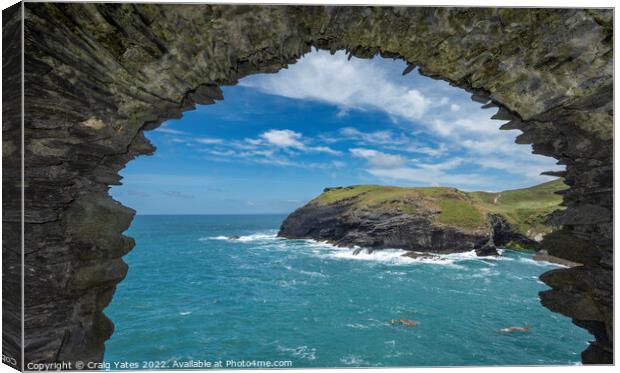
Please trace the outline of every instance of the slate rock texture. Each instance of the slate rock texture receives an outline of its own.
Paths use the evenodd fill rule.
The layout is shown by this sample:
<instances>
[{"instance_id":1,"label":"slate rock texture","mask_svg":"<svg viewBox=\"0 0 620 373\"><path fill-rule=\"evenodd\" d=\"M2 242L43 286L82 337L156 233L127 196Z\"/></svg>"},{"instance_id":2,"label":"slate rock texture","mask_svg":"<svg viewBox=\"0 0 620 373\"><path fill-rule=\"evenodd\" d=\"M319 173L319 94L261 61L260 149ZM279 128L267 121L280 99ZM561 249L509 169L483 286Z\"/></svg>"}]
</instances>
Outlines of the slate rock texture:
<instances>
[{"instance_id":1,"label":"slate rock texture","mask_svg":"<svg viewBox=\"0 0 620 373\"><path fill-rule=\"evenodd\" d=\"M475 251L478 256L489 256L498 255L497 248L512 242L517 242L537 246L536 242L519 233L506 220L503 216L489 213L478 228L467 229L453 225L436 223L434 219L437 213L431 209L419 208L412 212L403 212L396 209L378 211L372 207L355 207L352 200L345 200L322 204L311 202L291 213L282 224L277 236L292 239L311 239L328 242L341 247L357 247L373 250L391 248L422 252L444 254ZM353 252L358 253L360 248Z\"/></svg>"},{"instance_id":2,"label":"slate rock texture","mask_svg":"<svg viewBox=\"0 0 620 373\"><path fill-rule=\"evenodd\" d=\"M210 104L223 98L219 86L235 84L238 79L249 74L278 71L315 47L333 51L345 50L357 57L399 57L425 74L472 92L475 100L499 107L495 118L510 121L502 128L522 130L515 142L532 145L535 153L551 156L566 166L565 181L570 187L564 194L565 213L554 217L564 228L546 237L542 244L551 255L585 264L581 267L551 271L541 277L552 288L540 294L544 306L570 317L596 337L581 357L585 363L611 363L613 343L612 300L613 278L612 243L612 145L613 19L611 10L555 9L277 6L255 6L68 3L24 3L24 157L25 301L25 362L102 360L105 340L113 333L113 323L102 313L128 270L122 258L135 244L132 239L123 235L135 212L110 198L108 186L120 184L119 171L133 158L156 151L143 134L199 104ZM18 99L3 111L4 224L3 257L19 257L20 197L21 118ZM3 350L19 345L19 318L4 318ZM18 32L20 12L13 12L5 23L2 36L9 44L22 42L8 34ZM3 60L3 69L20 73L19 58ZM11 272L5 259L4 281L11 281ZM9 45L14 52L21 46Z\"/></svg>"}]
</instances>

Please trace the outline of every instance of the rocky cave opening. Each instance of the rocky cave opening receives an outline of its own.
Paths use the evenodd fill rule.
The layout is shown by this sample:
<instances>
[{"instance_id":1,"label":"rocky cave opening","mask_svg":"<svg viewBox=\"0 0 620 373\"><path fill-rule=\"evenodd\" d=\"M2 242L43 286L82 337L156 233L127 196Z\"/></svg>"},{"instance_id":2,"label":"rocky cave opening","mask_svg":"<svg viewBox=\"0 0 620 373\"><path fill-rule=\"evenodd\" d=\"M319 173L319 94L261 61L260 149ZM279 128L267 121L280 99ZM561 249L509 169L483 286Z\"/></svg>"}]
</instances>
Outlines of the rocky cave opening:
<instances>
[{"instance_id":1,"label":"rocky cave opening","mask_svg":"<svg viewBox=\"0 0 620 373\"><path fill-rule=\"evenodd\" d=\"M247 181L234 203L227 192L237 187L226 184L227 175L212 165L237 162L258 166L271 165L281 170L299 168L305 175L314 168L323 171L321 175L312 175L303 183L311 185L311 179L323 180L330 185L346 185L331 172L342 167L335 161L328 163L295 162L291 158L314 149L340 159L348 149L354 159L359 149L386 157L402 157L394 146L409 146L412 154L425 155L409 162L435 161L439 170L456 159L461 162L458 151L450 152L444 143L402 142L406 132L415 133L416 139L444 135L444 141L469 145L462 152L478 162L464 170L477 179L476 187L459 183L458 188L475 191L491 188L494 192L510 188L502 185L480 184L489 175L474 171L481 168L492 171L507 170L502 176L513 179L512 189L527 187L565 175L565 167L545 156L532 156L532 147L527 143L514 141L521 119L482 91L468 91L436 78L432 79L421 74L418 67L407 63L399 56L364 55L362 60L346 50L333 51L314 49L278 71L244 77L235 85L219 87L202 87L191 93L198 104L179 114L180 118L164 122L157 128L148 128L148 142L154 144L152 152L129 163L122 172L123 184L110 189L111 197L141 214L153 215L216 214L258 212L274 213L273 207L278 201L252 201L252 193L282 192L274 175L263 174L261 178L270 182L263 186L260 179ZM338 122L328 124L340 127L338 131L308 134L307 130L326 117L310 118L311 114L321 110L321 106L330 107L330 116L339 120L355 111L371 118L365 132ZM433 163L421 169L424 178L408 179L392 175L389 179L368 178L369 182L390 185L420 185L439 186L462 175L431 175ZM329 148L339 141L333 138L338 134L348 134L358 138L354 149ZM275 213L290 212L292 206L309 200L326 185L315 185L315 191L299 199L291 199L289 204ZM389 143L387 153L358 146L372 146L371 136L386 136L373 145ZM414 105L427 106L445 114L425 117L415 111ZM368 69L358 83L345 69L353 64L353 71ZM219 198L230 202L223 210L203 210L207 206L216 205ZM287 101L311 101L315 106L299 105L287 112L283 107L294 106ZM239 202L255 208L258 203L268 210L239 209ZM389 124L378 124L373 112L379 112ZM378 105L372 106L381 94L392 95ZM305 119L309 122L291 127L291 122ZM454 133L470 132L462 137L449 138ZM300 177L300 173L286 174L286 179ZM412 102L403 101L403 97L414 94ZM154 202L152 198L167 199L167 203ZM479 152L469 152L474 148L487 147ZM265 112L277 112L263 120ZM260 124L244 130L252 121ZM350 122L359 124L360 117L355 117ZM187 165L198 163L198 170ZM188 177L189 186L180 181ZM362 157L371 165L373 159ZM269 135L278 136L273 143ZM376 69L379 60L383 69ZM392 132L401 130L400 137ZM317 143L318 137L327 142ZM397 169L401 174L409 170ZM278 80L284 72L287 77Z\"/></svg>"}]
</instances>

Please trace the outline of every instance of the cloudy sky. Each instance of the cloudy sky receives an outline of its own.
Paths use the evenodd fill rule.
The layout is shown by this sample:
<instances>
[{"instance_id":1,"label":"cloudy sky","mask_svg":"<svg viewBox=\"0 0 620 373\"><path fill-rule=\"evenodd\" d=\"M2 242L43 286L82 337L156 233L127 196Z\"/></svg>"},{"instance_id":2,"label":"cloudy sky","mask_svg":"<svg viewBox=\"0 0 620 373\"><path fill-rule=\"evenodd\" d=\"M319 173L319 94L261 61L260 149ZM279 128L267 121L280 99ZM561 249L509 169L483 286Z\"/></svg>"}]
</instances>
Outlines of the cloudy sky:
<instances>
[{"instance_id":1,"label":"cloudy sky","mask_svg":"<svg viewBox=\"0 0 620 373\"><path fill-rule=\"evenodd\" d=\"M468 93L440 81L421 76L415 71L405 76L401 74L405 67L404 62L376 57L371 60L347 59L343 52L332 54L314 51L280 73L255 75L245 78L236 86L223 88L225 100L186 113L182 119L169 121L147 135L158 149L154 156L137 158L122 171L124 186L112 188L112 195L141 214L258 213L287 213L300 206L329 186L372 184L411 186L451 186L466 190L495 191L529 186L552 179L539 174L543 171L561 169L553 159L531 154L531 146L514 144L514 138L521 132L497 130L504 122L489 119L497 109L482 110L479 103L472 102Z\"/></svg>"}]
</instances>

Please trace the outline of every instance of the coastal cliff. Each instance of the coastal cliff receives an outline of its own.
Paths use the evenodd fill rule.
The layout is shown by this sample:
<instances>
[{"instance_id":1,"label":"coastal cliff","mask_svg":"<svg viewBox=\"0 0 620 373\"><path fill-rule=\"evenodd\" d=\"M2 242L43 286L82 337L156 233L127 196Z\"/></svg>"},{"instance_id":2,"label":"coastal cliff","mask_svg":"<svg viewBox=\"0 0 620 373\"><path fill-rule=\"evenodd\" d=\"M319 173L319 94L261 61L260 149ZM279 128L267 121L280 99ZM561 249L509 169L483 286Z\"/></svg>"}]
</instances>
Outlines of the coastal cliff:
<instances>
[{"instance_id":1,"label":"coastal cliff","mask_svg":"<svg viewBox=\"0 0 620 373\"><path fill-rule=\"evenodd\" d=\"M278 236L293 239L312 239L329 242L339 246L351 247L357 246L371 250L389 248L397 248L416 252L451 253L475 250L478 256L497 255L497 247L505 247L536 250L542 237L553 230L552 226L546 223L546 217L560 206L561 197L555 193L565 188L563 182L559 179L530 188L493 193L477 192L464 192L454 188L439 187L423 188L406 188L387 186L363 185L346 187L326 188L322 194L288 216L283 222Z\"/></svg>"}]
</instances>

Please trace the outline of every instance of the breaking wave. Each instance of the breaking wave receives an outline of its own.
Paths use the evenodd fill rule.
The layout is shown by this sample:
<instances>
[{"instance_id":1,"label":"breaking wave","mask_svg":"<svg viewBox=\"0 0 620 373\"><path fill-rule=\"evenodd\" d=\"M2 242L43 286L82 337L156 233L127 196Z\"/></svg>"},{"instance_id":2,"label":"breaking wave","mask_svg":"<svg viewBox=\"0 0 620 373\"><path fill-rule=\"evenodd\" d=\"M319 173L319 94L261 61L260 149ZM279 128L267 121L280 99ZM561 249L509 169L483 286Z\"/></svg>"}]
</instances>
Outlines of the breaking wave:
<instances>
[{"instance_id":1,"label":"breaking wave","mask_svg":"<svg viewBox=\"0 0 620 373\"><path fill-rule=\"evenodd\" d=\"M277 232L270 231L269 233L256 233L248 235L234 236L224 236L222 235L218 236L204 237L198 239L201 241L216 240L236 242L251 242L258 241L277 240L281 240L285 239L277 236Z\"/></svg>"},{"instance_id":2,"label":"breaking wave","mask_svg":"<svg viewBox=\"0 0 620 373\"><path fill-rule=\"evenodd\" d=\"M394 265L429 264L446 266L459 267L458 263L469 261L476 261L493 267L495 261L514 261L515 258L504 255L505 250L499 249L499 256L479 257L474 250L459 253L441 254L434 253L428 257L411 258L404 256L408 251L400 249L382 249L369 252L365 248L354 254L359 247L340 247L325 241L319 241L311 239L288 239L277 236L277 230L270 230L239 236L226 236L222 235L199 238L200 241L214 240L245 243L260 243L263 248L281 251L295 250L299 252L318 256L322 258L340 260L351 260L375 262ZM536 261L530 258L521 257L515 260L528 264L544 267L554 266L563 267L558 264L542 261ZM322 277L322 274L309 272L304 274L311 276Z\"/></svg>"}]
</instances>

